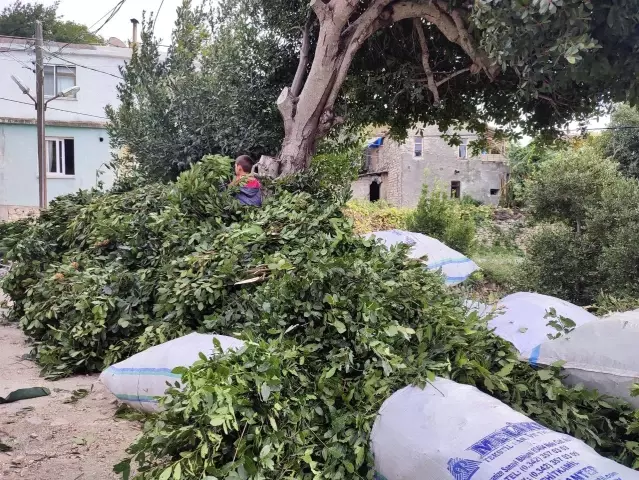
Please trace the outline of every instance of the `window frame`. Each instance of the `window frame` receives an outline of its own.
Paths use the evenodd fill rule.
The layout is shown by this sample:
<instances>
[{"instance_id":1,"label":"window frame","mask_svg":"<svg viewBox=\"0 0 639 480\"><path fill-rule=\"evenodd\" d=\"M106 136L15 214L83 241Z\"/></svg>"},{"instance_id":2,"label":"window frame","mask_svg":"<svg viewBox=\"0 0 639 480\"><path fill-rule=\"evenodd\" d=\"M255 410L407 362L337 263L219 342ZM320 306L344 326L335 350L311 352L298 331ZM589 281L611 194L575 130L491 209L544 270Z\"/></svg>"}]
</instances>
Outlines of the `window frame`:
<instances>
[{"instance_id":1,"label":"window frame","mask_svg":"<svg viewBox=\"0 0 639 480\"><path fill-rule=\"evenodd\" d=\"M461 185L461 181L459 180L454 180L450 182L450 198L454 198L461 199L462 197ZM457 196L453 196L453 192L457 191Z\"/></svg>"},{"instance_id":2,"label":"window frame","mask_svg":"<svg viewBox=\"0 0 639 480\"><path fill-rule=\"evenodd\" d=\"M416 158L424 158L424 147L423 136L414 136L413 139L413 157ZM419 151L419 155L417 151L417 150L418 142L420 147ZM417 140L419 139L419 142Z\"/></svg>"},{"instance_id":3,"label":"window frame","mask_svg":"<svg viewBox=\"0 0 639 480\"><path fill-rule=\"evenodd\" d=\"M467 138L463 138L461 143L457 146L457 157L460 159L468 159L468 144L469 140ZM461 150L463 146L464 150L464 156L461 155Z\"/></svg>"},{"instance_id":4,"label":"window frame","mask_svg":"<svg viewBox=\"0 0 639 480\"><path fill-rule=\"evenodd\" d=\"M45 64L44 67L45 84L46 86L47 67L52 68L53 70L53 85L54 91L53 95L45 93L45 98L53 98L61 92L58 87L58 76L73 78L73 86L77 86L77 70L76 66L69 65L51 64ZM70 96L66 97L57 97L59 98L63 98L67 100L77 100L77 91ZM59 74L57 70L63 68L73 71L73 75L66 73Z\"/></svg>"},{"instance_id":5,"label":"window frame","mask_svg":"<svg viewBox=\"0 0 639 480\"><path fill-rule=\"evenodd\" d=\"M75 169L76 165L75 160L75 139L72 137L45 137L45 151L47 168L46 173L47 178L54 178L71 179L75 178ZM66 174L66 148L65 141L73 141L74 152L73 165L74 174ZM55 172L50 171L49 147L48 149L49 142L55 142L57 162L56 168L59 170Z\"/></svg>"}]
</instances>

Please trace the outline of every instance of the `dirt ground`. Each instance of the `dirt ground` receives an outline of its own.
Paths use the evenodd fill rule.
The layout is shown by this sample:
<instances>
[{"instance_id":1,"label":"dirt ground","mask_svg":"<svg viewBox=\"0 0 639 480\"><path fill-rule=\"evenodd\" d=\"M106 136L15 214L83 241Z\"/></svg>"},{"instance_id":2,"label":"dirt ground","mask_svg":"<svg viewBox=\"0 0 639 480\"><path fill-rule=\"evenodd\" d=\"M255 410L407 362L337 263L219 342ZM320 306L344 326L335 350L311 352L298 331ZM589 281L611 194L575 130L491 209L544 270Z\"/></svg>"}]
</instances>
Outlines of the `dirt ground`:
<instances>
[{"instance_id":1,"label":"dirt ground","mask_svg":"<svg viewBox=\"0 0 639 480\"><path fill-rule=\"evenodd\" d=\"M116 419L114 415L117 407L115 399L98 380L98 376L79 376L53 382L42 379L36 364L21 357L29 352L25 336L15 326L4 323L0 314L0 397L6 397L10 392L19 388L42 386L52 390L49 396L0 405L0 443L12 447L9 452L0 452L0 477L4 480L22 479L63 480L107 480L120 478L111 470L125 455L125 449L139 433L139 423ZM91 390L87 396L69 404L73 391L79 389Z\"/></svg>"}]
</instances>

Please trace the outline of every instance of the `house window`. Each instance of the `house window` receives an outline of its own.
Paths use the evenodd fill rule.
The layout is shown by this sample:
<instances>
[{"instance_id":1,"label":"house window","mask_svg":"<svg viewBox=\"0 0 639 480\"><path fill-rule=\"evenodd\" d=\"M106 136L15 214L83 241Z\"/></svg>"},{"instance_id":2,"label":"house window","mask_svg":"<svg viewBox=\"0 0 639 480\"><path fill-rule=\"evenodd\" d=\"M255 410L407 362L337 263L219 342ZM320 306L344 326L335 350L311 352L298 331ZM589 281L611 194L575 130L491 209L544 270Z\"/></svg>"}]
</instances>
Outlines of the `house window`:
<instances>
[{"instance_id":1,"label":"house window","mask_svg":"<svg viewBox=\"0 0 639 480\"><path fill-rule=\"evenodd\" d=\"M499 191L501 190L498 189L490 189L490 195L493 196L499 195Z\"/></svg>"},{"instance_id":2,"label":"house window","mask_svg":"<svg viewBox=\"0 0 639 480\"><path fill-rule=\"evenodd\" d=\"M47 173L51 176L71 176L75 175L75 159L74 140L66 138L46 138Z\"/></svg>"},{"instance_id":3,"label":"house window","mask_svg":"<svg viewBox=\"0 0 639 480\"><path fill-rule=\"evenodd\" d=\"M461 198L461 182L459 181L451 181L451 197L454 198Z\"/></svg>"},{"instance_id":4,"label":"house window","mask_svg":"<svg viewBox=\"0 0 639 480\"><path fill-rule=\"evenodd\" d=\"M466 159L467 158L468 148L468 140L464 139L460 145L458 147L458 158Z\"/></svg>"},{"instance_id":5,"label":"house window","mask_svg":"<svg viewBox=\"0 0 639 480\"><path fill-rule=\"evenodd\" d=\"M364 170L365 172L369 172L371 168L372 164L373 153L372 148L368 147L370 148L366 148L365 153L365 166Z\"/></svg>"},{"instance_id":6,"label":"house window","mask_svg":"<svg viewBox=\"0 0 639 480\"><path fill-rule=\"evenodd\" d=\"M44 93L46 97L53 97L70 88L76 85L76 67L70 66L45 65L44 70ZM68 96L71 98L75 98L76 94Z\"/></svg>"},{"instance_id":7,"label":"house window","mask_svg":"<svg viewBox=\"0 0 639 480\"><path fill-rule=\"evenodd\" d=\"M423 137L419 137L418 136L414 137L414 156L417 157L422 157L423 153Z\"/></svg>"}]
</instances>

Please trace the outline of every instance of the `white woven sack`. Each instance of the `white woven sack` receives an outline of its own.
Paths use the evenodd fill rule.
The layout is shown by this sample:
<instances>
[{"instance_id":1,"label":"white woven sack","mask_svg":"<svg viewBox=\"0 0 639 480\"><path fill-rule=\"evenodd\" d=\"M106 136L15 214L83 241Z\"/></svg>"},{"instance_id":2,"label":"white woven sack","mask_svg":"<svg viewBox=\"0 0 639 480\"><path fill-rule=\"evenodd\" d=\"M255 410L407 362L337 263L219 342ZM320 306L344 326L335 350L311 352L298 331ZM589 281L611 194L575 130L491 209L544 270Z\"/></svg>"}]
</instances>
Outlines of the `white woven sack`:
<instances>
[{"instance_id":1,"label":"white woven sack","mask_svg":"<svg viewBox=\"0 0 639 480\"><path fill-rule=\"evenodd\" d=\"M419 259L427 255L425 265L428 270L436 271L440 270L445 279L446 285L452 286L463 282L480 268L472 260L461 253L447 246L438 240L423 234L399 230L382 231L374 232L366 236L378 238L389 248L400 243L406 244L411 246L409 253L410 258Z\"/></svg>"},{"instance_id":2,"label":"white woven sack","mask_svg":"<svg viewBox=\"0 0 639 480\"><path fill-rule=\"evenodd\" d=\"M639 473L598 455L591 447L573 437L550 430L473 387L442 379L438 379L426 388L407 387L397 392L384 402L372 430L372 448L375 460L376 478L380 480L585 480L605 479L610 480L638 480Z\"/></svg>"},{"instance_id":3,"label":"white woven sack","mask_svg":"<svg viewBox=\"0 0 639 480\"><path fill-rule=\"evenodd\" d=\"M489 327L495 329L495 334L511 342L525 359L535 347L548 340L548 335L554 335L558 333L556 329L548 325L550 318L544 318L549 311L554 308L557 315L571 319L578 326L583 325L598 318L580 307L563 300L554 297L533 293L518 292L505 297L497 304L498 314L488 322Z\"/></svg>"},{"instance_id":4,"label":"white woven sack","mask_svg":"<svg viewBox=\"0 0 639 480\"><path fill-rule=\"evenodd\" d=\"M631 397L630 388L639 381L639 310L629 312L618 313L581 326L559 338L542 343L539 347L533 349L528 359L532 364L551 365L558 361L564 361L563 372L566 376L564 383L571 385L582 384L588 388L597 390L601 393L625 399L639 409L639 397Z\"/></svg>"},{"instance_id":5,"label":"white woven sack","mask_svg":"<svg viewBox=\"0 0 639 480\"><path fill-rule=\"evenodd\" d=\"M191 367L199 358L200 352L209 358L214 352L213 339L217 339L224 351L239 350L244 346L243 342L231 337L207 334L192 333L150 348L127 359L111 366L100 375L100 381L121 401L138 410L150 412L158 410L157 397L163 395L168 387L167 382L173 385L181 379L180 375L171 373L175 367Z\"/></svg>"}]
</instances>

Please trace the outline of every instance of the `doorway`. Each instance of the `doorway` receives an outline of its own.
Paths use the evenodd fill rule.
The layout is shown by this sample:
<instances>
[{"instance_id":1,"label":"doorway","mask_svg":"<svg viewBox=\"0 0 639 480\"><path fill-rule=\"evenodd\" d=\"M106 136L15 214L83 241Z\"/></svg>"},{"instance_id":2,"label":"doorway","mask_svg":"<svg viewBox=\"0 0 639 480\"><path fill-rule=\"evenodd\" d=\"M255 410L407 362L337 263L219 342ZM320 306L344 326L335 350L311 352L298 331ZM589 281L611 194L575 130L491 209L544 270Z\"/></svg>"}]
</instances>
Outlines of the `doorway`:
<instances>
[{"instance_id":1,"label":"doorway","mask_svg":"<svg viewBox=\"0 0 639 480\"><path fill-rule=\"evenodd\" d=\"M459 181L451 181L451 198L461 198L461 182Z\"/></svg>"},{"instance_id":2,"label":"doorway","mask_svg":"<svg viewBox=\"0 0 639 480\"><path fill-rule=\"evenodd\" d=\"M374 181L370 183L369 192L369 201L371 202L375 202L380 200L380 191L381 183L376 182L378 181Z\"/></svg>"}]
</instances>

